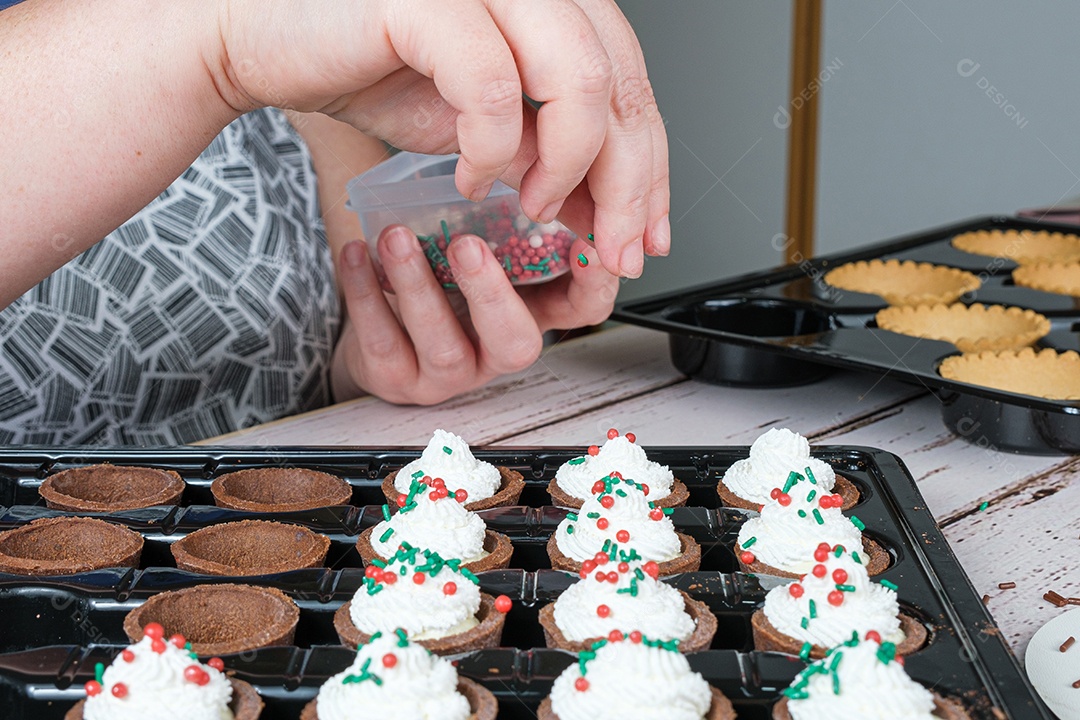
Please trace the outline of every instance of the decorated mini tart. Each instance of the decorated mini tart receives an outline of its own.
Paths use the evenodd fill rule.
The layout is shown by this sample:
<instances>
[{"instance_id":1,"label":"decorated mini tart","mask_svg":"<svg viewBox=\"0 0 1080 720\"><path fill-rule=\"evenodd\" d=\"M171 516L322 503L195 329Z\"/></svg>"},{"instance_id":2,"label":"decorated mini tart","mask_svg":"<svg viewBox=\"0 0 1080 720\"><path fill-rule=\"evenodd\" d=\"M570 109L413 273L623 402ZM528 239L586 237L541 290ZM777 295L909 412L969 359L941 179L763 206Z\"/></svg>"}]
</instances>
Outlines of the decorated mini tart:
<instances>
[{"instance_id":1,"label":"decorated mini tart","mask_svg":"<svg viewBox=\"0 0 1080 720\"><path fill-rule=\"evenodd\" d=\"M400 494L409 494L412 481L426 478L440 478L447 488L471 511L517 504L525 484L521 473L506 467L496 466L479 460L473 455L469 446L461 437L438 428L419 458L409 463L398 471L391 472L384 480L382 489L389 503L394 504Z\"/></svg>"},{"instance_id":2,"label":"decorated mini tart","mask_svg":"<svg viewBox=\"0 0 1080 720\"><path fill-rule=\"evenodd\" d=\"M377 633L360 646L352 664L343 671L331 677L322 685L316 698L303 709L300 720L365 720L379 718L437 718L441 720L495 720L498 710L497 700L492 693L477 683L459 676L451 662L432 654L422 646L411 641L404 629L388 633Z\"/></svg>"},{"instance_id":3,"label":"decorated mini tart","mask_svg":"<svg viewBox=\"0 0 1080 720\"><path fill-rule=\"evenodd\" d=\"M769 502L763 505L760 515L746 520L739 532L736 551L742 569L747 572L797 578L811 572L816 563L814 552L823 544L857 551L870 576L883 572L890 564L890 556L879 544L862 536L863 524L856 517L848 518L841 513L842 496L824 492L812 472L804 476L792 471L782 488L773 488Z\"/></svg>"},{"instance_id":4,"label":"decorated mini tart","mask_svg":"<svg viewBox=\"0 0 1080 720\"><path fill-rule=\"evenodd\" d=\"M595 641L609 637L612 631L624 627L638 628L654 639L676 641L681 652L694 652L708 648L717 629L717 619L705 604L659 580L659 565L654 561L643 562L631 549L632 561L611 562L607 555L599 555L600 562L586 559L580 572L581 579L562 593L555 602L540 609L539 618L549 647L579 652L588 649Z\"/></svg>"},{"instance_id":5,"label":"decorated mini tart","mask_svg":"<svg viewBox=\"0 0 1080 720\"><path fill-rule=\"evenodd\" d=\"M693 571L700 567L701 549L697 542L687 535L677 532L670 518L671 508L660 508L648 500L641 483L616 474L594 481L592 495L578 512L566 514L547 543L547 550L554 569L580 572L583 561L592 560L599 562L601 554L616 562L629 561L638 558L658 562L660 576Z\"/></svg>"},{"instance_id":6,"label":"decorated mini tart","mask_svg":"<svg viewBox=\"0 0 1080 720\"><path fill-rule=\"evenodd\" d=\"M791 472L807 475L812 474L823 492L838 493L843 499L842 509L850 509L859 501L859 492L852 482L845 477L837 475L829 464L811 456L809 443L806 438L787 429L773 428L757 438L750 447L749 457L733 463L718 483L717 492L726 506L757 511L769 500L772 489L786 480Z\"/></svg>"},{"instance_id":7,"label":"decorated mini tart","mask_svg":"<svg viewBox=\"0 0 1080 720\"><path fill-rule=\"evenodd\" d=\"M409 494L399 494L395 501L398 511L392 514L389 505L382 506L383 520L358 536L357 549L366 565L377 559L386 562L403 545L430 549L443 557L460 559L464 567L474 572L508 567L513 548L507 536L487 530L484 522L478 515L465 509L462 502L464 497L446 487L442 478L426 478L411 481Z\"/></svg>"},{"instance_id":8,"label":"decorated mini tart","mask_svg":"<svg viewBox=\"0 0 1080 720\"><path fill-rule=\"evenodd\" d=\"M174 635L166 639L163 627L155 622L144 627L144 636L140 641L128 647L107 667L99 663L96 669L96 678L85 684L87 698L76 705L65 715L65 720L172 720L179 717L189 720L253 720L259 716L264 705L252 685L225 675L222 659L214 657L203 664L182 635Z\"/></svg>"},{"instance_id":9,"label":"decorated mini tart","mask_svg":"<svg viewBox=\"0 0 1080 720\"><path fill-rule=\"evenodd\" d=\"M608 431L608 440L601 446L591 445L585 455L574 458L560 466L547 488L555 505L563 507L580 508L584 502L593 496L592 487L597 480L617 473L626 478L631 478L641 485L650 500L658 507L671 507L684 505L690 496L684 483L676 479L668 467L649 460L641 447L636 444L634 433L621 434L613 428Z\"/></svg>"},{"instance_id":10,"label":"decorated mini tart","mask_svg":"<svg viewBox=\"0 0 1080 720\"><path fill-rule=\"evenodd\" d=\"M678 651L676 642L651 640L637 630L626 632L612 630L609 638L598 641L588 650L579 654L578 660L556 678L550 696L543 701L538 710L538 720L595 720L599 718L633 718L637 720L729 720L735 717L733 706L719 690L710 686L699 674L692 671L686 657Z\"/></svg>"},{"instance_id":11,"label":"decorated mini tart","mask_svg":"<svg viewBox=\"0 0 1080 720\"><path fill-rule=\"evenodd\" d=\"M814 564L811 571L795 582L768 591L763 608L756 611L751 618L755 648L759 651L778 651L814 658L824 657L829 649L846 641L854 633L894 643L900 656L909 654L924 646L928 634L925 626L915 618L900 611L895 585L886 580L876 583L870 581L861 553L822 543L814 552Z\"/></svg>"},{"instance_id":12,"label":"decorated mini tart","mask_svg":"<svg viewBox=\"0 0 1080 720\"><path fill-rule=\"evenodd\" d=\"M440 655L498 646L511 600L506 596L492 597L480 591L478 578L457 559L445 560L435 552L404 544L387 562L377 561L366 568L364 583L352 598L335 613L334 624L342 643L354 647L366 643L374 634L403 629L418 643Z\"/></svg>"},{"instance_id":13,"label":"decorated mini tart","mask_svg":"<svg viewBox=\"0 0 1080 720\"><path fill-rule=\"evenodd\" d=\"M823 720L837 718L928 720L935 718L961 720L970 717L958 703L935 694L910 678L903 669L903 657L898 655L894 643L880 641L875 637L860 641L857 636L832 649L825 658L812 664L799 674L773 709L773 720Z\"/></svg>"}]
</instances>

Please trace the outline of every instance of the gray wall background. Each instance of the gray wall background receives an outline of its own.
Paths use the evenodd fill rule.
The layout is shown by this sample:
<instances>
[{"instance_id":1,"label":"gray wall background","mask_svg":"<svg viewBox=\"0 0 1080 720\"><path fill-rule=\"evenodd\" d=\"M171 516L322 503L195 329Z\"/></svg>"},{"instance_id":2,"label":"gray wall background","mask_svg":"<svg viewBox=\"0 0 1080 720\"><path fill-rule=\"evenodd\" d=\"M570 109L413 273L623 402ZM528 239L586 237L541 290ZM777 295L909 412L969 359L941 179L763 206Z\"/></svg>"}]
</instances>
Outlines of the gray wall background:
<instances>
[{"instance_id":1,"label":"gray wall background","mask_svg":"<svg viewBox=\"0 0 1080 720\"><path fill-rule=\"evenodd\" d=\"M1080 3L1067 0L937 2L933 0L825 0L817 180L816 252L834 252L981 214L1011 214L1019 208L1069 202L1080 194L1080 88L1075 33L1080 24ZM673 251L668 258L648 260L642 278L624 283L619 299L630 299L775 265L783 260L772 239L783 230L787 134L773 122L778 109L788 103L792 0L617 0L639 36L669 136L671 150Z\"/></svg>"}]
</instances>

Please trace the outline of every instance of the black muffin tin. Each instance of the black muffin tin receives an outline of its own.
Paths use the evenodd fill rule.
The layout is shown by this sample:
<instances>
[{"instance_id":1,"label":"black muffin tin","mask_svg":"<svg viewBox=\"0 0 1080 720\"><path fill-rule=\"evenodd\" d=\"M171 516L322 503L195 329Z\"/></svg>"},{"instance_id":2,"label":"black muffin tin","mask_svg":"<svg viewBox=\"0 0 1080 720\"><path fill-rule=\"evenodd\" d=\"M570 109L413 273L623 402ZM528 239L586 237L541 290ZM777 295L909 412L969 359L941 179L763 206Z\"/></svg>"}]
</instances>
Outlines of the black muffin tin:
<instances>
[{"instance_id":1,"label":"black muffin tin","mask_svg":"<svg viewBox=\"0 0 1080 720\"><path fill-rule=\"evenodd\" d=\"M226 666L258 689L266 704L263 720L294 719L327 678L347 667L355 653L339 645L332 624L333 612L361 586L363 569L352 546L358 533L381 518L381 478L419 456L419 449L287 449L191 448L162 450L44 449L0 450L0 528L17 527L39 516L74 514L47 510L36 493L44 477L70 467L101 462L175 469L188 483L180 505L98 515L141 532L147 541L141 568L96 571L68 577L32 578L0 574L0 613L6 629L0 635L0 703L5 718L59 719L82 694L82 684L93 676L95 662L109 662L128 643L121 626L125 614L154 593L198 584L237 581L280 588L298 602L301 612L294 645L224 656ZM974 720L1052 717L1037 697L937 527L908 471L894 455L868 447L819 447L813 453L853 481L863 497L852 511L893 558L891 567L880 577L898 584L902 607L931 628L929 645L906 659L910 675L935 691L960 701ZM667 581L707 604L718 617L719 629L710 650L689 655L691 665L732 700L741 720L764 720L782 691L805 665L797 657L754 650L749 621L773 579L740 573L733 549L746 512L721 507L715 487L728 466L749 454L747 447L648 447L649 457L668 466L690 489L690 507L674 509L673 522L703 545L702 571L670 577ZM457 657L459 671L489 687L500 700L500 718L531 718L557 675L574 660L567 652L545 649L538 608L553 600L576 578L550 569L544 545L566 511L552 507L545 488L559 466L582 452L581 448L475 449L480 459L519 470L527 479L521 505L481 512L491 528L509 535L515 547L510 569L480 574L482 589L514 599L501 647ZM331 537L330 567L255 578L214 578L176 570L166 544L201 526L250 517L297 522ZM234 470L271 465L313 468L342 476L354 487L353 504L304 512L256 514L209 507L209 485L215 476Z\"/></svg>"},{"instance_id":2,"label":"black muffin tin","mask_svg":"<svg viewBox=\"0 0 1080 720\"><path fill-rule=\"evenodd\" d=\"M960 298L961 302L1005 305L1033 309L1050 319L1052 330L1037 346L1065 350L1080 350L1080 299L1016 286L1012 279L1015 262L958 251L949 242L955 235L973 230L1005 229L1079 232L1075 225L1057 225L1013 218L985 217L885 242L854 251L805 260L795 265L747 275L617 305L614 319L669 332L672 362L683 374L712 383L759 387L806 384L824 378L834 366L869 371L921 385L941 396L943 420L949 429L970 442L1015 452L1038 454L1080 453L1080 402L1054 401L944 379L937 372L942 359L959 353L952 343L910 337L877 328L874 315L887 305L879 296L840 290L823 282L826 272L848 262L881 258L933 263L972 272L982 279L982 287Z\"/></svg>"}]
</instances>

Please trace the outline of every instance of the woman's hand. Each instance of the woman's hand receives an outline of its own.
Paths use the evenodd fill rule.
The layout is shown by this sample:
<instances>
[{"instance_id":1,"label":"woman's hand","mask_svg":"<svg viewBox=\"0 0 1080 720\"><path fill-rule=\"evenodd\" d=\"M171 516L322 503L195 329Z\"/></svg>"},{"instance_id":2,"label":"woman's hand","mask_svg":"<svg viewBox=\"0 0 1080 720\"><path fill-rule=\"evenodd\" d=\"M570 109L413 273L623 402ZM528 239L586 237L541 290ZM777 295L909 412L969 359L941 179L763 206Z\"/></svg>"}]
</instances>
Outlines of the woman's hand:
<instances>
[{"instance_id":1,"label":"woman's hand","mask_svg":"<svg viewBox=\"0 0 1080 720\"><path fill-rule=\"evenodd\" d=\"M403 226L392 226L381 233L378 246L382 269L396 293L392 298L384 293L364 243L353 241L343 248L338 266L340 286L349 315L335 351L333 375L334 396L338 402L366 391L394 403L434 404L484 384L497 376L527 368L540 356L543 334L547 329L576 327L601 323L611 311L619 281L595 261L583 268L572 262L572 272L546 284L515 289L485 242L474 236L459 236L448 245L447 257L469 312L464 319L456 313L446 292L439 286L415 235ZM579 252L596 261L596 251L579 239L570 250L573 257Z\"/></svg>"},{"instance_id":2,"label":"woman's hand","mask_svg":"<svg viewBox=\"0 0 1080 720\"><path fill-rule=\"evenodd\" d=\"M319 110L401 148L427 153L461 151L456 183L464 196L480 200L498 177L521 187L522 206L530 217L544 223L559 215L578 234L594 233L599 259L612 274L635 277L641 274L644 251L666 255L670 244L666 139L634 33L612 0L396 0L328 0L318 3L267 3L263 0L228 0L221 20L223 47L220 81L224 95L238 108L268 104L308 111ZM523 103L522 91L543 104L537 114Z\"/></svg>"}]
</instances>

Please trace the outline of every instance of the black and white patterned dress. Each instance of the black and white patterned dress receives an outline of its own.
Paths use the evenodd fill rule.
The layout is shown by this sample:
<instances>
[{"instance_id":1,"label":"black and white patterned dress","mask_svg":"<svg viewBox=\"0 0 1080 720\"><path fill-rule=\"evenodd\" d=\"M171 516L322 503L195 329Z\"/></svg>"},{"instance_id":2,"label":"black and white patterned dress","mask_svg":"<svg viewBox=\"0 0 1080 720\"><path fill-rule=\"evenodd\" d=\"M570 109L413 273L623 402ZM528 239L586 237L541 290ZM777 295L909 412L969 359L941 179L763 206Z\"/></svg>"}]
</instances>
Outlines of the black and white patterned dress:
<instances>
[{"instance_id":1,"label":"black and white patterned dress","mask_svg":"<svg viewBox=\"0 0 1080 720\"><path fill-rule=\"evenodd\" d=\"M332 265L320 212L310 153L279 110L262 110L244 116L226 128L179 179L135 217L0 312L0 444L181 444L329 403L329 367L340 319Z\"/></svg>"}]
</instances>

